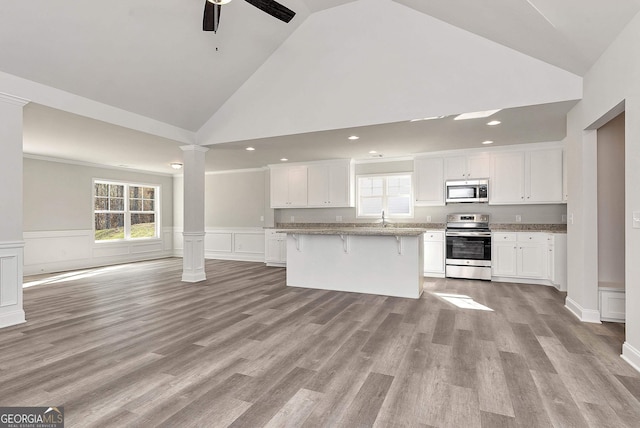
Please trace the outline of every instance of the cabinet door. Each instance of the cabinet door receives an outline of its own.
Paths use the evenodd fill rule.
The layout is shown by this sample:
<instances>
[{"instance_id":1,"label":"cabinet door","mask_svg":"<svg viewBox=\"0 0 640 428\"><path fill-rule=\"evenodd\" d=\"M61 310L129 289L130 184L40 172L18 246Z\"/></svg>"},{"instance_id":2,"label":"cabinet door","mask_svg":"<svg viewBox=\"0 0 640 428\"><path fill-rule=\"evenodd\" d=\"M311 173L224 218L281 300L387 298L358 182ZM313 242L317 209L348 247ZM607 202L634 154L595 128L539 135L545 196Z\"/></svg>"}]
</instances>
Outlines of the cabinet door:
<instances>
[{"instance_id":1,"label":"cabinet door","mask_svg":"<svg viewBox=\"0 0 640 428\"><path fill-rule=\"evenodd\" d=\"M518 204L524 202L524 171L525 157L524 152L508 152L504 153L496 153L493 157L493 166L489 190L490 203L495 204Z\"/></svg>"},{"instance_id":2,"label":"cabinet door","mask_svg":"<svg viewBox=\"0 0 640 428\"><path fill-rule=\"evenodd\" d=\"M287 246L287 237L286 233L281 233L278 239L280 245L279 246L279 252L278 254L279 258L279 262L282 263L286 264Z\"/></svg>"},{"instance_id":3,"label":"cabinet door","mask_svg":"<svg viewBox=\"0 0 640 428\"><path fill-rule=\"evenodd\" d=\"M546 278L546 263L548 256L546 251L547 247L546 245L537 243L518 243L518 276L529 278Z\"/></svg>"},{"instance_id":4,"label":"cabinet door","mask_svg":"<svg viewBox=\"0 0 640 428\"><path fill-rule=\"evenodd\" d=\"M538 203L542 202L547 203L554 202L558 203L562 202L563 196L562 149L551 149L547 150L536 150L528 152L526 177L528 178L526 194L526 203Z\"/></svg>"},{"instance_id":5,"label":"cabinet door","mask_svg":"<svg viewBox=\"0 0 640 428\"><path fill-rule=\"evenodd\" d=\"M350 164L344 164L328 165L328 197L329 205L335 207L347 207L351 205L350 188L351 188L350 173Z\"/></svg>"},{"instance_id":6,"label":"cabinet door","mask_svg":"<svg viewBox=\"0 0 640 428\"><path fill-rule=\"evenodd\" d=\"M416 205L429 205L438 206L445 205L444 198L443 159L438 156L433 158L422 158L414 160L415 185L416 183L415 195Z\"/></svg>"},{"instance_id":7,"label":"cabinet door","mask_svg":"<svg viewBox=\"0 0 640 428\"><path fill-rule=\"evenodd\" d=\"M438 240L430 240L425 236L424 247L424 271L425 275L432 273L443 274L445 270L444 249L444 241Z\"/></svg>"},{"instance_id":8,"label":"cabinet door","mask_svg":"<svg viewBox=\"0 0 640 428\"><path fill-rule=\"evenodd\" d=\"M467 174L470 179L485 179L490 177L491 173L491 159L489 155L484 154L480 155L476 155L467 157Z\"/></svg>"},{"instance_id":9,"label":"cabinet door","mask_svg":"<svg viewBox=\"0 0 640 428\"><path fill-rule=\"evenodd\" d=\"M287 207L289 202L288 197L289 187L288 168L273 168L270 172L270 193L271 207L274 208Z\"/></svg>"},{"instance_id":10,"label":"cabinet door","mask_svg":"<svg viewBox=\"0 0 640 428\"><path fill-rule=\"evenodd\" d=\"M453 157L447 157L444 159L445 165L445 179L452 180L465 180L469 178L467 170L467 160L466 156L455 156Z\"/></svg>"},{"instance_id":11,"label":"cabinet door","mask_svg":"<svg viewBox=\"0 0 640 428\"><path fill-rule=\"evenodd\" d=\"M329 167L325 165L310 165L307 170L308 174L308 206L313 207L321 207L329 205L329 183L330 179L329 174Z\"/></svg>"},{"instance_id":12,"label":"cabinet door","mask_svg":"<svg viewBox=\"0 0 640 428\"><path fill-rule=\"evenodd\" d=\"M289 207L307 207L307 166L297 166L289 168L288 183Z\"/></svg>"},{"instance_id":13,"label":"cabinet door","mask_svg":"<svg viewBox=\"0 0 640 428\"><path fill-rule=\"evenodd\" d=\"M265 231L265 262L269 263L272 262L280 262L281 256L280 244L280 240L277 234L270 231Z\"/></svg>"},{"instance_id":14,"label":"cabinet door","mask_svg":"<svg viewBox=\"0 0 640 428\"><path fill-rule=\"evenodd\" d=\"M500 243L494 242L492 248L493 252L492 259L492 274L495 276L516 276L517 272L517 251L516 242L510 242Z\"/></svg>"}]
</instances>

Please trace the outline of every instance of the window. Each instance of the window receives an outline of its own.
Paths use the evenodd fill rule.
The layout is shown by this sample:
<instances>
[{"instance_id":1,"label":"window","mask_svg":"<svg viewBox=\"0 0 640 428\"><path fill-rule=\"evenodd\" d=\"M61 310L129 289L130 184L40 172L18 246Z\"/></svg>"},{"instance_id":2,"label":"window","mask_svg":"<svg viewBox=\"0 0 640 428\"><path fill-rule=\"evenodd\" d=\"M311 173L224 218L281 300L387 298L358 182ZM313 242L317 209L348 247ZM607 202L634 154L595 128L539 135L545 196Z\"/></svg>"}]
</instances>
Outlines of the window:
<instances>
[{"instance_id":1,"label":"window","mask_svg":"<svg viewBox=\"0 0 640 428\"><path fill-rule=\"evenodd\" d=\"M357 180L358 200L357 212L358 217L381 217L383 210L386 217L413 217L412 190L412 178L410 174L387 174L389 175L363 176L358 176Z\"/></svg>"},{"instance_id":2,"label":"window","mask_svg":"<svg viewBox=\"0 0 640 428\"><path fill-rule=\"evenodd\" d=\"M95 241L105 241L131 239L156 238L158 234L158 215L157 211L158 207L159 187L146 185L129 184L95 180L94 185L94 223Z\"/></svg>"}]
</instances>

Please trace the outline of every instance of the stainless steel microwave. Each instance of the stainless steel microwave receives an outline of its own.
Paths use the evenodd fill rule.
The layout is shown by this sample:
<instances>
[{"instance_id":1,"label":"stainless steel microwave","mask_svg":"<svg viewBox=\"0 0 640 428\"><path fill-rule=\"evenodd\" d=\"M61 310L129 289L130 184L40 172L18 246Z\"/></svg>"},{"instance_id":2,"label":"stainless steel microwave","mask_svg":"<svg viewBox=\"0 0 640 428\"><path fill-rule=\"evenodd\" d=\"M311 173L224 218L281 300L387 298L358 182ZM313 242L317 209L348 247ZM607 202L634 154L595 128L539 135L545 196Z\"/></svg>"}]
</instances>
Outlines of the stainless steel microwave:
<instances>
[{"instance_id":1,"label":"stainless steel microwave","mask_svg":"<svg viewBox=\"0 0 640 428\"><path fill-rule=\"evenodd\" d=\"M446 200L447 203L459 203L488 202L488 179L479 179L475 180L447 181L445 190Z\"/></svg>"}]
</instances>

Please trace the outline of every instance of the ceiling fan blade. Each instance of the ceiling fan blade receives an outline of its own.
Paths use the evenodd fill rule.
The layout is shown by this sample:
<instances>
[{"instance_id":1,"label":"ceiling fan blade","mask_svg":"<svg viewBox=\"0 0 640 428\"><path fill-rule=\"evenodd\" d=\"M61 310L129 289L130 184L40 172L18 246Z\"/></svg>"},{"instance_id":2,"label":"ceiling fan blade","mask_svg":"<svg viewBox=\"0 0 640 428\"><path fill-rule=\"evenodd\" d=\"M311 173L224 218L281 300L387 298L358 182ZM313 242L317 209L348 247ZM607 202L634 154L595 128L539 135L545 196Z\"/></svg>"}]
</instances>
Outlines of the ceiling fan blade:
<instances>
[{"instance_id":1,"label":"ceiling fan blade","mask_svg":"<svg viewBox=\"0 0 640 428\"><path fill-rule=\"evenodd\" d=\"M287 23L295 16L295 12L282 5L275 1L271 0L244 0L256 7L276 18Z\"/></svg>"},{"instance_id":2,"label":"ceiling fan blade","mask_svg":"<svg viewBox=\"0 0 640 428\"><path fill-rule=\"evenodd\" d=\"M203 31L210 31L217 32L218 27L220 18L221 6L217 5L205 0L205 5L203 19Z\"/></svg>"}]
</instances>

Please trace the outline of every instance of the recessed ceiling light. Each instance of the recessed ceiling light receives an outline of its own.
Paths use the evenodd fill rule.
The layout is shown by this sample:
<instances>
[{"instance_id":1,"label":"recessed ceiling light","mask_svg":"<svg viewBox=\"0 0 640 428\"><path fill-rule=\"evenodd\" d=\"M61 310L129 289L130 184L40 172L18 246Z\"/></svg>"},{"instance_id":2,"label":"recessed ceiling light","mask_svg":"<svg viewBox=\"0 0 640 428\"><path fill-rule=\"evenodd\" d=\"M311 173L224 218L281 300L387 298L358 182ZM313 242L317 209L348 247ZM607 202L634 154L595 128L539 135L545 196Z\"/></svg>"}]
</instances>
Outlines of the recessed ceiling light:
<instances>
[{"instance_id":1,"label":"recessed ceiling light","mask_svg":"<svg viewBox=\"0 0 640 428\"><path fill-rule=\"evenodd\" d=\"M490 126L495 126L501 124L501 121L495 120L491 121L486 124Z\"/></svg>"},{"instance_id":2,"label":"recessed ceiling light","mask_svg":"<svg viewBox=\"0 0 640 428\"><path fill-rule=\"evenodd\" d=\"M350 136L347 138L350 140L358 140L359 138L358 136L354 135Z\"/></svg>"},{"instance_id":3,"label":"recessed ceiling light","mask_svg":"<svg viewBox=\"0 0 640 428\"><path fill-rule=\"evenodd\" d=\"M376 150L373 150L369 151L369 154L375 154L378 152Z\"/></svg>"},{"instance_id":4,"label":"recessed ceiling light","mask_svg":"<svg viewBox=\"0 0 640 428\"><path fill-rule=\"evenodd\" d=\"M169 164L173 169L178 170L182 168L183 166L183 164L178 162L173 162Z\"/></svg>"},{"instance_id":5,"label":"recessed ceiling light","mask_svg":"<svg viewBox=\"0 0 640 428\"><path fill-rule=\"evenodd\" d=\"M289 160L286 158L281 158L280 161L285 162Z\"/></svg>"},{"instance_id":6,"label":"recessed ceiling light","mask_svg":"<svg viewBox=\"0 0 640 428\"><path fill-rule=\"evenodd\" d=\"M487 141L483 141L482 144L485 145L493 144L494 142L495 141L488 140Z\"/></svg>"},{"instance_id":7,"label":"recessed ceiling light","mask_svg":"<svg viewBox=\"0 0 640 428\"><path fill-rule=\"evenodd\" d=\"M248 147L244 150L251 151L255 151L255 148L253 147Z\"/></svg>"},{"instance_id":8,"label":"recessed ceiling light","mask_svg":"<svg viewBox=\"0 0 640 428\"><path fill-rule=\"evenodd\" d=\"M455 117L454 120L463 120L481 118L489 117L490 116L501 110L502 109L495 109L497 110L480 111L461 114Z\"/></svg>"}]
</instances>

